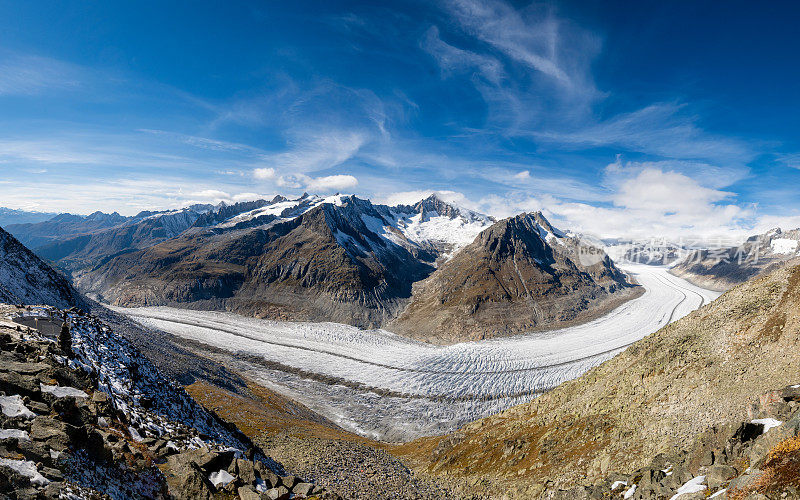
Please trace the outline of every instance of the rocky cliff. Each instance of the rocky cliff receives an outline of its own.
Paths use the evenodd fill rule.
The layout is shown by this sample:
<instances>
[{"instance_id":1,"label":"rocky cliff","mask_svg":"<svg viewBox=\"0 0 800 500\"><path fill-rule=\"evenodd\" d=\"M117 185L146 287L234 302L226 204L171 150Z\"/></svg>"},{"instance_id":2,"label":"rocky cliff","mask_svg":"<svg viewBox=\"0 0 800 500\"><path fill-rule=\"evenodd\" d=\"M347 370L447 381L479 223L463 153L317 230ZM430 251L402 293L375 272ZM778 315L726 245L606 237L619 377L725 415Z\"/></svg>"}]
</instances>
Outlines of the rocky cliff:
<instances>
[{"instance_id":1,"label":"rocky cliff","mask_svg":"<svg viewBox=\"0 0 800 500\"><path fill-rule=\"evenodd\" d=\"M419 339L440 343L482 339L534 330L545 326L551 328L598 314L634 295L636 290L600 249L589 246L553 227L540 212L503 219L480 233L474 241L441 266L430 277L415 285L412 304L388 327L399 333Z\"/></svg>"},{"instance_id":2,"label":"rocky cliff","mask_svg":"<svg viewBox=\"0 0 800 500\"><path fill-rule=\"evenodd\" d=\"M44 304L60 307L81 306L85 305L84 299L63 276L54 270L3 229L0 229L0 301L13 303Z\"/></svg>"}]
</instances>

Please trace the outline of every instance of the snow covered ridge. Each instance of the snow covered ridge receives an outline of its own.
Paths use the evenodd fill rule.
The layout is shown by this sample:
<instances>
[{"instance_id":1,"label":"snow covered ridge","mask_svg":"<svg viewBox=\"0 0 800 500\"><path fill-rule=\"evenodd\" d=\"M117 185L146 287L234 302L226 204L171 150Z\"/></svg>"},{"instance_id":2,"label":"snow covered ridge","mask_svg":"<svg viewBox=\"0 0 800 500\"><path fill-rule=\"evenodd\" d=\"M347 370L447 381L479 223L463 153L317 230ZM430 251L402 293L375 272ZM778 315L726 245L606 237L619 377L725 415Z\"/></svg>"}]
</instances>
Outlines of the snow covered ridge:
<instances>
[{"instance_id":1,"label":"snow covered ridge","mask_svg":"<svg viewBox=\"0 0 800 500\"><path fill-rule=\"evenodd\" d=\"M241 448L245 445L233 435L193 400L178 384L164 378L144 356L124 339L114 334L108 326L95 318L71 312L66 314L72 337L72 348L76 358L62 360L73 368L80 367L90 374L97 373L99 389L108 394L117 408L128 415L131 424L143 436L156 437L175 430L175 423L196 429L202 434L227 446ZM50 314L58 317L59 310L49 309Z\"/></svg>"},{"instance_id":2,"label":"snow covered ridge","mask_svg":"<svg viewBox=\"0 0 800 500\"><path fill-rule=\"evenodd\" d=\"M29 250L10 234L0 228L0 301L12 303L27 303L50 304L61 307L82 306L84 302L81 296L64 278L41 259Z\"/></svg>"},{"instance_id":3,"label":"snow covered ridge","mask_svg":"<svg viewBox=\"0 0 800 500\"><path fill-rule=\"evenodd\" d=\"M451 254L473 241L477 234L495 222L494 218L470 210L445 201L433 195L413 205L404 205L390 206L375 204L351 195L338 194L325 197L305 194L299 198L291 200L283 197L277 197L263 206L238 214L211 227L216 230L225 230L264 226L292 220L319 206L328 204L338 208L350 204L360 207L362 221L369 231L394 244L441 248Z\"/></svg>"}]
</instances>

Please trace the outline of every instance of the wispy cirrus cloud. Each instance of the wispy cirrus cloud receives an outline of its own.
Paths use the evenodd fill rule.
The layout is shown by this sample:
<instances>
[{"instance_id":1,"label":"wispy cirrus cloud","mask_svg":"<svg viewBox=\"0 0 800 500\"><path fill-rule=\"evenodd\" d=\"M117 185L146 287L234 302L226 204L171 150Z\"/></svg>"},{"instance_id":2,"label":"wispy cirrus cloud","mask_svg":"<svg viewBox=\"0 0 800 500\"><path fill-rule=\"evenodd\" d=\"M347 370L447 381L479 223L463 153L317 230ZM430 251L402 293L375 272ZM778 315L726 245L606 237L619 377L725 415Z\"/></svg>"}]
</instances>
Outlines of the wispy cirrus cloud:
<instances>
[{"instance_id":1,"label":"wispy cirrus cloud","mask_svg":"<svg viewBox=\"0 0 800 500\"><path fill-rule=\"evenodd\" d=\"M5 53L0 56L0 95L33 95L46 91L75 89L81 86L87 77L86 70L77 65L46 57L31 55L11 54Z\"/></svg>"},{"instance_id":2,"label":"wispy cirrus cloud","mask_svg":"<svg viewBox=\"0 0 800 500\"><path fill-rule=\"evenodd\" d=\"M656 103L632 112L616 115L606 120L569 132L534 132L533 135L542 141L577 147L614 146L630 150L672 158L693 159L707 159L745 164L757 154L750 145L739 139L709 134L697 125L698 117L685 112L686 105L674 103Z\"/></svg>"},{"instance_id":3,"label":"wispy cirrus cloud","mask_svg":"<svg viewBox=\"0 0 800 500\"><path fill-rule=\"evenodd\" d=\"M443 76L447 77L457 72L475 72L494 85L499 86L505 75L502 64L498 59L455 47L443 41L440 37L439 29L435 26L431 26L421 41L421 47L435 58L442 71Z\"/></svg>"}]
</instances>

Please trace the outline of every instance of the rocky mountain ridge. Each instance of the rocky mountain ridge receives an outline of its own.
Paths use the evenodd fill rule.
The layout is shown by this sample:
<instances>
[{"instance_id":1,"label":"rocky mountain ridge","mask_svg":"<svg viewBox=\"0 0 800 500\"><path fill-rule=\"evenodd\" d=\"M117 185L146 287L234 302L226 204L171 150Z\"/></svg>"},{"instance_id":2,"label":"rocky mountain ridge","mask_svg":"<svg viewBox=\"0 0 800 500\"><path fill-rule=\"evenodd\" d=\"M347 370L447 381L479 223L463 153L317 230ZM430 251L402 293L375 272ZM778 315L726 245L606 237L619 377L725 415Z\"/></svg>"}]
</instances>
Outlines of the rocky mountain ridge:
<instances>
[{"instance_id":1,"label":"rocky mountain ridge","mask_svg":"<svg viewBox=\"0 0 800 500\"><path fill-rule=\"evenodd\" d=\"M624 275L600 249L585 245L578 237L568 235L553 227L540 211L499 221L480 233L474 241L442 265L428 278L416 284L412 302L389 329L425 340L447 339L451 341L476 340L534 330L542 325L553 326L575 320L591 310L598 311L605 309L600 306L623 295L632 296L635 292Z\"/></svg>"},{"instance_id":2,"label":"rocky mountain ridge","mask_svg":"<svg viewBox=\"0 0 800 500\"><path fill-rule=\"evenodd\" d=\"M23 308L1 306L3 318L0 322L0 464L0 494L18 498L113 498L173 498L180 499L238 497L243 499L334 498L322 489L286 473L281 465L264 456L249 440L195 403L182 389L165 381L146 359L95 318L76 310L62 311L47 307ZM42 322L66 322L57 343L33 329L15 324L17 318L34 315Z\"/></svg>"},{"instance_id":3,"label":"rocky mountain ridge","mask_svg":"<svg viewBox=\"0 0 800 500\"><path fill-rule=\"evenodd\" d=\"M773 270L789 261L797 260L800 264L800 229L786 231L776 228L763 234L753 235L740 245L736 246L696 250L688 254L673 267L671 272L676 275L705 288L721 291L729 289L758 275Z\"/></svg>"},{"instance_id":4,"label":"rocky mountain ridge","mask_svg":"<svg viewBox=\"0 0 800 500\"><path fill-rule=\"evenodd\" d=\"M60 307L82 306L86 303L80 293L76 291L66 278L58 273L8 233L0 228L0 301L14 303L50 304Z\"/></svg>"},{"instance_id":5,"label":"rocky mountain ridge","mask_svg":"<svg viewBox=\"0 0 800 500\"><path fill-rule=\"evenodd\" d=\"M194 227L177 237L143 249L114 256L99 265L73 275L79 288L111 304L125 306L177 305L228 310L254 316L286 320L342 322L362 327L379 327L389 324L412 302L412 285L456 269L483 265L464 257L467 248L484 248L493 243L480 240L482 232L504 223L447 203L434 195L412 206L389 207L351 196L340 195L324 198L306 195L294 200L276 198L208 227ZM481 291L479 285L468 293L485 294L462 299L474 304L467 313L473 326L443 333L444 320L397 322L399 331L412 331L402 324L421 326L429 339L463 340L480 335L501 335L575 319L612 296L618 303L632 296L623 275L601 251L594 248L591 266L576 265L579 253L591 248L552 227L542 214L534 214L535 223L518 226L515 239L537 247L526 254L524 261L532 269L518 285L522 291L530 280L545 279L533 253L550 255L545 274L553 279L552 263L559 262L558 281L548 290L494 300L495 290ZM514 328L496 328L506 305L524 300L533 305ZM504 270L503 280L521 278L520 272L510 275L515 252L494 253L495 264ZM444 300L423 296L426 305L450 307ZM477 314L476 300L492 310L484 319ZM557 289L561 299L545 303L541 298ZM492 287L497 278L487 278ZM409 316L417 309L411 305Z\"/></svg>"}]
</instances>

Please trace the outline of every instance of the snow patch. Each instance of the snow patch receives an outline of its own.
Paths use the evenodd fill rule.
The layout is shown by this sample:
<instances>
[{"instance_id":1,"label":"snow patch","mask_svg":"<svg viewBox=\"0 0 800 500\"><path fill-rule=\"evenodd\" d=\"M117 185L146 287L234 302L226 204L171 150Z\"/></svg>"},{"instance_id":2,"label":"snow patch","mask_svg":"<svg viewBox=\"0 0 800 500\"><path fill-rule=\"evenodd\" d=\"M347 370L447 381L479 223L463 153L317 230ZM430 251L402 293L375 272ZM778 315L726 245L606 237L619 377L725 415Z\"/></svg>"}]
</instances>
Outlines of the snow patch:
<instances>
[{"instance_id":1,"label":"snow patch","mask_svg":"<svg viewBox=\"0 0 800 500\"><path fill-rule=\"evenodd\" d=\"M220 487L224 487L235 480L235 476L232 475L225 470L220 470L220 471L209 474L209 480L218 490Z\"/></svg>"},{"instance_id":2,"label":"snow patch","mask_svg":"<svg viewBox=\"0 0 800 500\"><path fill-rule=\"evenodd\" d=\"M628 499L632 498L636 491L637 487L637 485L633 485L631 488L626 491L625 492L623 496L624 499Z\"/></svg>"},{"instance_id":3,"label":"snow patch","mask_svg":"<svg viewBox=\"0 0 800 500\"><path fill-rule=\"evenodd\" d=\"M25 477L29 478L32 484L39 486L43 486L48 484L51 482L39 473L35 463L33 461L15 460L0 458L0 465L8 467Z\"/></svg>"},{"instance_id":4,"label":"snow patch","mask_svg":"<svg viewBox=\"0 0 800 500\"><path fill-rule=\"evenodd\" d=\"M19 440L26 441L30 441L29 435L27 431L16 429L0 429L0 439L14 438Z\"/></svg>"},{"instance_id":5,"label":"snow patch","mask_svg":"<svg viewBox=\"0 0 800 500\"><path fill-rule=\"evenodd\" d=\"M751 421L752 423L757 424L761 424L764 426L763 433L766 433L773 428L780 426L784 422L771 418L765 418L763 419L756 419Z\"/></svg>"},{"instance_id":6,"label":"snow patch","mask_svg":"<svg viewBox=\"0 0 800 500\"><path fill-rule=\"evenodd\" d=\"M613 482L610 489L613 491L622 486L626 486L628 485L627 481L617 481Z\"/></svg>"},{"instance_id":7,"label":"snow patch","mask_svg":"<svg viewBox=\"0 0 800 500\"><path fill-rule=\"evenodd\" d=\"M76 388L68 387L64 387L44 384L40 383L40 387L42 392L49 393L53 395L58 398L67 397L88 398L88 394L83 391Z\"/></svg>"},{"instance_id":8,"label":"snow patch","mask_svg":"<svg viewBox=\"0 0 800 500\"><path fill-rule=\"evenodd\" d=\"M676 493L670 500L674 500L678 499L681 495L701 492L707 489L707 486L704 484L707 476L698 476L688 481L679 488Z\"/></svg>"},{"instance_id":9,"label":"snow patch","mask_svg":"<svg viewBox=\"0 0 800 500\"><path fill-rule=\"evenodd\" d=\"M727 492L727 488L718 491L712 494L709 498L715 498L724 494Z\"/></svg>"},{"instance_id":10,"label":"snow patch","mask_svg":"<svg viewBox=\"0 0 800 500\"><path fill-rule=\"evenodd\" d=\"M771 245L772 251L777 254L791 255L796 253L798 249L798 244L800 244L800 241L795 240L786 238L777 238L772 240Z\"/></svg>"},{"instance_id":11,"label":"snow patch","mask_svg":"<svg viewBox=\"0 0 800 500\"><path fill-rule=\"evenodd\" d=\"M12 396L0 396L0 407L2 407L2 412L8 417L14 418L15 417L20 417L28 419L36 417L36 415L24 405L22 398L18 395L14 395Z\"/></svg>"}]
</instances>

